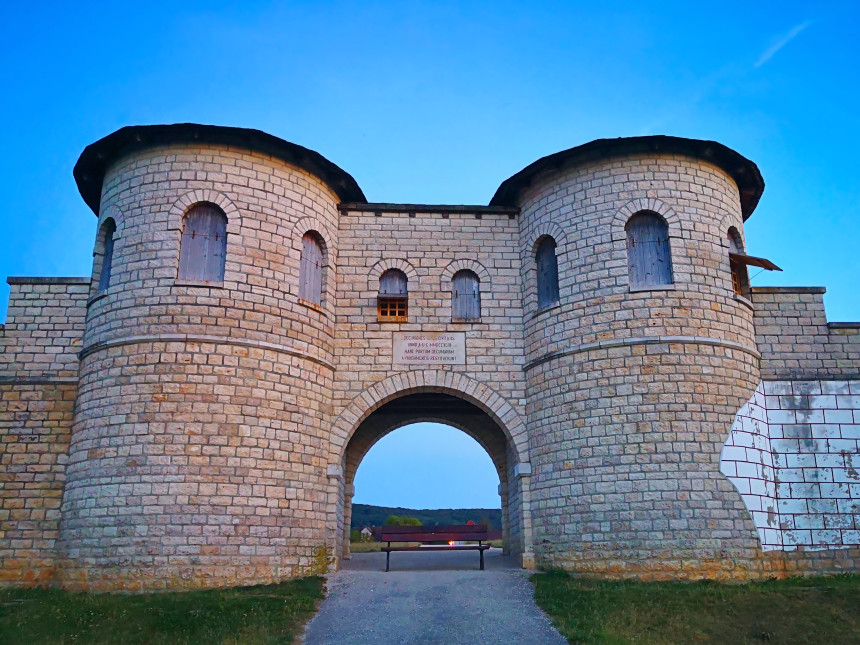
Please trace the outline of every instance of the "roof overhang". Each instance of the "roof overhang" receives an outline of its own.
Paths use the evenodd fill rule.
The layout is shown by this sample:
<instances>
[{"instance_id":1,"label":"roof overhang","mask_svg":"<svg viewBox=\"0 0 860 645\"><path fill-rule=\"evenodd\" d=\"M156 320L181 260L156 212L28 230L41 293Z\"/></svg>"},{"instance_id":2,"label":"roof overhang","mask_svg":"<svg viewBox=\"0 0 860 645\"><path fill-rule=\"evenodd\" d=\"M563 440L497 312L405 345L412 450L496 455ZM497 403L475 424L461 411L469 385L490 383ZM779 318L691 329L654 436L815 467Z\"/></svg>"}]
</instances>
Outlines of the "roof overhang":
<instances>
[{"instance_id":1,"label":"roof overhang","mask_svg":"<svg viewBox=\"0 0 860 645\"><path fill-rule=\"evenodd\" d=\"M108 166L121 157L145 148L162 145L189 143L203 143L234 147L270 155L307 171L325 182L337 195L341 202L366 202L365 196L353 177L318 153L258 130L241 128L185 123L165 125L130 126L120 129L85 148L74 168L74 176L81 196L94 213L99 214L102 185Z\"/></svg>"},{"instance_id":2,"label":"roof overhang","mask_svg":"<svg viewBox=\"0 0 860 645\"><path fill-rule=\"evenodd\" d=\"M742 213L744 221L752 214L764 190L764 181L758 168L753 162L731 149L717 142L660 135L610 139L601 139L544 157L528 166L502 183L490 202L490 206L518 207L522 192L540 178L565 168L615 156L638 154L675 154L696 158L716 165L733 178L739 189Z\"/></svg>"}]
</instances>

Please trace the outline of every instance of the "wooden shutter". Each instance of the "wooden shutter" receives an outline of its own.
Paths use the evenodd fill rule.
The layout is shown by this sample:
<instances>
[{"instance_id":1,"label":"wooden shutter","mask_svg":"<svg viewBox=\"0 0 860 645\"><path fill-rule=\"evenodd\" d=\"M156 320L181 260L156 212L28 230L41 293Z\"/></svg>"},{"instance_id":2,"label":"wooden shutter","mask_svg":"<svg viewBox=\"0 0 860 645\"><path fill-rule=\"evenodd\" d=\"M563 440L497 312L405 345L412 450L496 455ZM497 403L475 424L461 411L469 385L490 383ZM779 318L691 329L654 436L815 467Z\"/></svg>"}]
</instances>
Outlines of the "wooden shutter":
<instances>
[{"instance_id":1,"label":"wooden shutter","mask_svg":"<svg viewBox=\"0 0 860 645\"><path fill-rule=\"evenodd\" d=\"M302 254L300 272L299 298L317 305L321 305L323 253L321 246L318 241L312 233L307 233L303 236L302 245Z\"/></svg>"},{"instance_id":2,"label":"wooden shutter","mask_svg":"<svg viewBox=\"0 0 860 645\"><path fill-rule=\"evenodd\" d=\"M671 259L667 225L661 217L652 213L642 213L634 215L627 223L628 261L630 287L667 285L672 283Z\"/></svg>"},{"instance_id":3,"label":"wooden shutter","mask_svg":"<svg viewBox=\"0 0 860 645\"><path fill-rule=\"evenodd\" d=\"M114 246L114 234L116 230L116 226L111 218L105 223L103 245L104 251L99 278L98 291L104 291L109 289L112 270L112 261Z\"/></svg>"},{"instance_id":4,"label":"wooden shutter","mask_svg":"<svg viewBox=\"0 0 860 645\"><path fill-rule=\"evenodd\" d=\"M408 309L407 276L402 272L396 269L390 269L382 274L380 278L380 287L378 299L378 317L380 321L399 322L407 321Z\"/></svg>"},{"instance_id":5,"label":"wooden shutter","mask_svg":"<svg viewBox=\"0 0 860 645\"><path fill-rule=\"evenodd\" d=\"M747 266L739 261L736 256L743 254L742 242L739 235L733 226L728 232L730 268L733 292L739 295L743 295L747 289L749 281Z\"/></svg>"},{"instance_id":6,"label":"wooden shutter","mask_svg":"<svg viewBox=\"0 0 860 645\"><path fill-rule=\"evenodd\" d=\"M540 244L536 254L538 298L538 309L544 309L558 302L559 298L558 271L555 241L550 237L546 237Z\"/></svg>"},{"instance_id":7,"label":"wooden shutter","mask_svg":"<svg viewBox=\"0 0 860 645\"><path fill-rule=\"evenodd\" d=\"M462 270L455 274L452 281L452 318L456 320L476 320L480 318L480 281L474 272L467 270Z\"/></svg>"},{"instance_id":8,"label":"wooden shutter","mask_svg":"<svg viewBox=\"0 0 860 645\"><path fill-rule=\"evenodd\" d=\"M407 297L407 280L406 276L402 271L395 269L390 269L383 273L380 279L380 296L391 297Z\"/></svg>"},{"instance_id":9,"label":"wooden shutter","mask_svg":"<svg viewBox=\"0 0 860 645\"><path fill-rule=\"evenodd\" d=\"M180 279L221 282L224 278L226 255L226 217L216 206L209 204L199 204L191 209L184 218L180 252L180 260L178 276Z\"/></svg>"}]
</instances>

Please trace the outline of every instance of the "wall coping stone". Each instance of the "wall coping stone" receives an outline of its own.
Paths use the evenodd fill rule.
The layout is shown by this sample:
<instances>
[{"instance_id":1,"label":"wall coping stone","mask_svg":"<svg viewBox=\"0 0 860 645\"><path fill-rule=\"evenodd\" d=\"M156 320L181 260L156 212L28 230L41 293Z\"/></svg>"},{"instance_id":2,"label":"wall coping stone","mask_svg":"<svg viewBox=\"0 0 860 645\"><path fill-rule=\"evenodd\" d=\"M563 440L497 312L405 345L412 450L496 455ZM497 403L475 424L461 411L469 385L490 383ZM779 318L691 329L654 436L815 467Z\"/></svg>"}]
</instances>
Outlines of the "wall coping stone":
<instances>
[{"instance_id":1,"label":"wall coping stone","mask_svg":"<svg viewBox=\"0 0 860 645\"><path fill-rule=\"evenodd\" d=\"M787 294L806 294L810 293L817 294L823 294L827 291L825 287L752 287L750 291L754 294L758 293L765 294L776 294L780 293Z\"/></svg>"},{"instance_id":2,"label":"wall coping stone","mask_svg":"<svg viewBox=\"0 0 860 645\"><path fill-rule=\"evenodd\" d=\"M13 285L40 284L78 284L89 285L92 279L88 277L37 277L15 276L11 276L6 279L7 284Z\"/></svg>"},{"instance_id":3,"label":"wall coping stone","mask_svg":"<svg viewBox=\"0 0 860 645\"><path fill-rule=\"evenodd\" d=\"M346 202L338 204L338 209L342 214L349 211L362 212L391 213L401 213L466 214L482 215L487 214L498 214L513 217L518 216L521 210L517 207L473 205L443 205L421 204L372 203Z\"/></svg>"}]
</instances>

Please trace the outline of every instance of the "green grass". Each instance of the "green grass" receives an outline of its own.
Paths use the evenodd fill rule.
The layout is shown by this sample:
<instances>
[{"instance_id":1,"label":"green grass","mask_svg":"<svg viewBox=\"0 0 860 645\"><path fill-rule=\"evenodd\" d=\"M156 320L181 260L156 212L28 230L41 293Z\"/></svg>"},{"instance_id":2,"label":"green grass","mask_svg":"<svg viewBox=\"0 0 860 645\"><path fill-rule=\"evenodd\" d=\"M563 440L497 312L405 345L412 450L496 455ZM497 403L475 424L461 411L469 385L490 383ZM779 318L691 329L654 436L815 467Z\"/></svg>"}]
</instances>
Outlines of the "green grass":
<instances>
[{"instance_id":1,"label":"green grass","mask_svg":"<svg viewBox=\"0 0 860 645\"><path fill-rule=\"evenodd\" d=\"M178 593L154 593L137 595L91 594L39 589L0 589L0 645L76 644L116 644L131 645L188 644L222 645L291 643L324 595L322 577L313 577L271 585Z\"/></svg>"},{"instance_id":2,"label":"green grass","mask_svg":"<svg viewBox=\"0 0 860 645\"><path fill-rule=\"evenodd\" d=\"M691 583L671 582L603 581L573 577L563 572L538 573L532 577L536 601L548 614L557 628L571 643L612 645L626 643L653 644L683 644L710 643L731 644L754 643L819 644L860 644L860 576L849 575L759 582L737 585L708 582Z\"/></svg>"}]
</instances>

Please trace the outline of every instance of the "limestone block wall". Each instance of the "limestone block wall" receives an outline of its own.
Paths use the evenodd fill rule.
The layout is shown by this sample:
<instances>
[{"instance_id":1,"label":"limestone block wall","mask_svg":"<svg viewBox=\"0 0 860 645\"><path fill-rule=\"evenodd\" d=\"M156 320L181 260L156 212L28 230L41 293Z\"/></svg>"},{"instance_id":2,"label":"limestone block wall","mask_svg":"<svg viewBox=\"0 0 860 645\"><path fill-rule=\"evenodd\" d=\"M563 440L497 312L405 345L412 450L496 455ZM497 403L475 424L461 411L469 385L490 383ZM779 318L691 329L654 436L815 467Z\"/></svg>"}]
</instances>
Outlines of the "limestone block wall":
<instances>
[{"instance_id":1,"label":"limestone block wall","mask_svg":"<svg viewBox=\"0 0 860 645\"><path fill-rule=\"evenodd\" d=\"M25 584L47 584L53 576L60 516L60 507L77 384L77 352L83 334L86 298L90 280L77 278L8 278L11 289L7 321L0 329L0 583Z\"/></svg>"},{"instance_id":2,"label":"limestone block wall","mask_svg":"<svg viewBox=\"0 0 860 645\"><path fill-rule=\"evenodd\" d=\"M521 240L526 337L527 406L532 460L532 508L537 562L602 575L655 578L748 577L757 567L758 538L738 492L719 471L719 453L740 407L750 398L758 382L758 361L750 303L732 293L726 234L730 226L743 230L738 190L734 181L719 168L693 158L658 153L622 156L558 170L538 177L522 195ZM629 217L644 209L660 214L668 224L674 283L662 288L639 289L629 286L625 225ZM556 239L560 287L559 306L537 312L535 247L545 234Z\"/></svg>"},{"instance_id":3,"label":"limestone block wall","mask_svg":"<svg viewBox=\"0 0 860 645\"><path fill-rule=\"evenodd\" d=\"M765 551L779 554L786 571L800 573L849 570L856 567L860 553L860 480L857 469L860 459L860 339L860 326L856 323L827 323L823 300L824 289L813 287L757 287L750 290L755 309L756 336L762 355L763 380L748 403L741 409L722 454L721 468L738 488L753 516Z\"/></svg>"},{"instance_id":4,"label":"limestone block wall","mask_svg":"<svg viewBox=\"0 0 860 645\"><path fill-rule=\"evenodd\" d=\"M273 581L326 568L328 494L327 451L332 378L333 288L337 267L337 194L310 173L267 155L225 146L193 143L147 147L119 157L107 170L102 190L99 225L109 216L117 222L110 287L90 299L81 362L80 384L63 503L59 582L69 588L110 589L187 588ZM193 283L177 279L182 215L197 202L212 202L227 216L226 271L222 283ZM319 233L325 243L324 296L319 307L298 300L302 235L311 229Z\"/></svg>"},{"instance_id":5,"label":"limestone block wall","mask_svg":"<svg viewBox=\"0 0 860 645\"><path fill-rule=\"evenodd\" d=\"M754 287L750 292L755 308L755 327L757 344L762 354L762 376L763 380L848 379L860 379L860 323L827 322L823 298L826 289L821 287Z\"/></svg>"},{"instance_id":6,"label":"limestone block wall","mask_svg":"<svg viewBox=\"0 0 860 645\"><path fill-rule=\"evenodd\" d=\"M6 325L0 328L0 377L6 380L18 378L37 379L76 379L78 372L77 352L81 349L85 325L86 301L90 288L90 278L37 278L11 277L6 280L10 286L10 294Z\"/></svg>"},{"instance_id":7,"label":"limestone block wall","mask_svg":"<svg viewBox=\"0 0 860 645\"><path fill-rule=\"evenodd\" d=\"M461 207L432 207L373 204L343 204L339 226L338 313L334 343L336 365L333 402L334 431L331 460L340 460L345 472L357 466L345 461L348 441L361 422L376 408L400 396L422 392L444 393L464 399L491 416L505 434L511 456L507 468L528 462L528 442L523 417L525 409L525 383L522 370L524 352L520 284L519 228L515 208ZM392 335L396 332L453 332L465 334L465 364L394 365ZM408 322L379 322L377 314L380 275L390 267L404 271L408 279ZM452 321L452 278L461 268L473 271L480 278L481 318L475 322ZM530 516L522 510L527 483L512 474L504 491L515 527L511 528L513 551L529 550Z\"/></svg>"}]
</instances>

